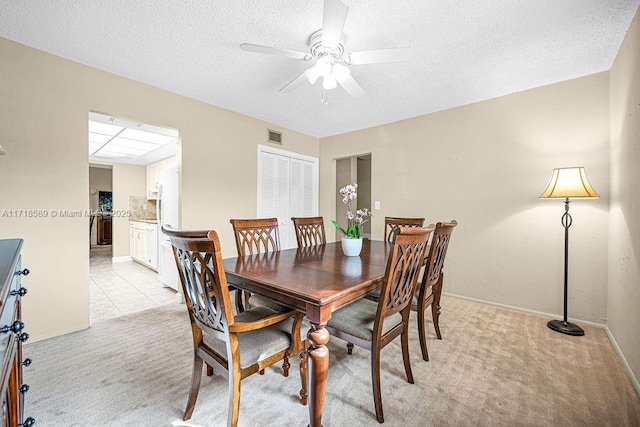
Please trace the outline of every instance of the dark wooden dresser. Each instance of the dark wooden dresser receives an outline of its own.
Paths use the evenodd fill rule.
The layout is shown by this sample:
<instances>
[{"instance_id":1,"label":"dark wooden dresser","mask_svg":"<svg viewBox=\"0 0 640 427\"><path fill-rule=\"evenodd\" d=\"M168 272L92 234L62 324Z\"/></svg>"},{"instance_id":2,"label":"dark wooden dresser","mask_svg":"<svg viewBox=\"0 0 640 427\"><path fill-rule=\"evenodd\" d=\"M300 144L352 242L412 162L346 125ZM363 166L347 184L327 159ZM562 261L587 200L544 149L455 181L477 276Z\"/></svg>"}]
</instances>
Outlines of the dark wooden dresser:
<instances>
[{"instance_id":1,"label":"dark wooden dresser","mask_svg":"<svg viewBox=\"0 0 640 427\"><path fill-rule=\"evenodd\" d=\"M31 359L22 359L22 343L27 340L29 336L24 330L24 324L21 320L21 299L27 292L26 288L22 287L22 277L29 275L29 270L21 266L21 257L22 239L5 239L0 241L0 349L1 389L2 415L0 426L23 427L29 427L35 424L35 420L31 417L24 419L24 395L29 390L29 386L23 383L22 368L31 365Z\"/></svg>"},{"instance_id":2,"label":"dark wooden dresser","mask_svg":"<svg viewBox=\"0 0 640 427\"><path fill-rule=\"evenodd\" d=\"M97 241L97 245L108 245L112 244L112 219L111 215L98 215Z\"/></svg>"}]
</instances>

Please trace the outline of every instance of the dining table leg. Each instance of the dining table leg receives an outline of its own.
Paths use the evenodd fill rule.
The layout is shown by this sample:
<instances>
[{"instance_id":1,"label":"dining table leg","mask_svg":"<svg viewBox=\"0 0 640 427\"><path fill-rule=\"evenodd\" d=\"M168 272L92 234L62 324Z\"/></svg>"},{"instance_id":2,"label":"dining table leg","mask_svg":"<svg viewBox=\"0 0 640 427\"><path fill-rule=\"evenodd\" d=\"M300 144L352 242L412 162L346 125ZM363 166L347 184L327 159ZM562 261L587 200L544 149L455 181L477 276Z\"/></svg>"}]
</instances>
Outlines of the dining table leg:
<instances>
[{"instance_id":1,"label":"dining table leg","mask_svg":"<svg viewBox=\"0 0 640 427\"><path fill-rule=\"evenodd\" d=\"M326 391L329 363L329 351L326 345L329 341L330 336L329 332L325 329L326 322L319 323L311 322L312 326L307 335L309 343L308 356L307 360L308 366L308 382L309 388L308 395L308 402L311 427L321 427L321 422Z\"/></svg>"}]
</instances>

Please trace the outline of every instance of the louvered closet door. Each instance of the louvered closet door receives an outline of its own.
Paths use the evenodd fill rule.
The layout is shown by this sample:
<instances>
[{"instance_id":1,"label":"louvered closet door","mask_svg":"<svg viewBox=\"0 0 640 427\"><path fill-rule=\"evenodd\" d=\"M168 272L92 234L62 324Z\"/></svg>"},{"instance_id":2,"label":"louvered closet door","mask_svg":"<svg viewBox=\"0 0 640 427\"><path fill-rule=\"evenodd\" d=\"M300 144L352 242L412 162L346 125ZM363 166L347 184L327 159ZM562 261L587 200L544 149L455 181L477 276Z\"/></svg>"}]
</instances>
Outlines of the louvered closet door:
<instances>
[{"instance_id":1,"label":"louvered closet door","mask_svg":"<svg viewBox=\"0 0 640 427\"><path fill-rule=\"evenodd\" d=\"M259 156L258 179L258 217L262 218L269 217L277 217L279 221L279 228L282 250L296 247L295 232L290 218L296 216L312 216L317 215L317 184L316 180L317 170L317 163L309 160L283 155L260 151Z\"/></svg>"}]
</instances>

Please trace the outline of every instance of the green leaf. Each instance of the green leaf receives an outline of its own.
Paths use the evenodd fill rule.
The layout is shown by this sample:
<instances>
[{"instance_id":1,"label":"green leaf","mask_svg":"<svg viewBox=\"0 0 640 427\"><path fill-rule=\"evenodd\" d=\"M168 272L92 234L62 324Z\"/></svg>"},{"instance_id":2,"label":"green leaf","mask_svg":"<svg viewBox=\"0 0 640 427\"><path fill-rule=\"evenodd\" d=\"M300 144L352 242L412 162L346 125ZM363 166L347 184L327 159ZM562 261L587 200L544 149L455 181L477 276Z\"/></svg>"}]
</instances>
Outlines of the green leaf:
<instances>
[{"instance_id":1,"label":"green leaf","mask_svg":"<svg viewBox=\"0 0 640 427\"><path fill-rule=\"evenodd\" d=\"M335 227L343 233L343 234L348 235L347 231L345 231L339 223L334 220L331 221Z\"/></svg>"},{"instance_id":2,"label":"green leaf","mask_svg":"<svg viewBox=\"0 0 640 427\"><path fill-rule=\"evenodd\" d=\"M345 234L347 236L353 238L360 238L361 236L361 227L357 224L354 223L350 221L350 223Z\"/></svg>"}]
</instances>

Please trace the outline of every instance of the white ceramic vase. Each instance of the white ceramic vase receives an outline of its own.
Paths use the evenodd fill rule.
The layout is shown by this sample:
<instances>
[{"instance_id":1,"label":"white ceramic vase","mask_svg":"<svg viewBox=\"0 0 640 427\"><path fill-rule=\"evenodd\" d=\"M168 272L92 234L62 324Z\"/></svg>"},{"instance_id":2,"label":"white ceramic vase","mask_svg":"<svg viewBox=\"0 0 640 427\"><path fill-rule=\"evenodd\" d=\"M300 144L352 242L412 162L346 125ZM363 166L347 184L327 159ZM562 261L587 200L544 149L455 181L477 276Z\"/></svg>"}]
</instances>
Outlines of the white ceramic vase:
<instances>
[{"instance_id":1,"label":"white ceramic vase","mask_svg":"<svg viewBox=\"0 0 640 427\"><path fill-rule=\"evenodd\" d=\"M342 246L343 252L345 256L359 256L361 252L362 248L362 238L354 238L342 237Z\"/></svg>"}]
</instances>

